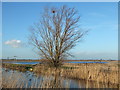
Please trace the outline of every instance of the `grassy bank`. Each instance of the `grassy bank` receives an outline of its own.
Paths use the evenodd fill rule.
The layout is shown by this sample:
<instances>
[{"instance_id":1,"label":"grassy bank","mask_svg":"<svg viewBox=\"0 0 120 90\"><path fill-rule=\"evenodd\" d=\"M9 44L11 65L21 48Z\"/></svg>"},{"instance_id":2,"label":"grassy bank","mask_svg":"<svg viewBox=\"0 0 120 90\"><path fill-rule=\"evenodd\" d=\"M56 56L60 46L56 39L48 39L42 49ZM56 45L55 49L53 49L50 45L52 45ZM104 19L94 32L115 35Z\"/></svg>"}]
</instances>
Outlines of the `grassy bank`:
<instances>
[{"instance_id":1,"label":"grassy bank","mask_svg":"<svg viewBox=\"0 0 120 90\"><path fill-rule=\"evenodd\" d=\"M3 68L7 68L15 70L24 71L30 70L32 67L32 69L36 66L34 65L30 65L18 64L13 64L7 63L3 63L2 66Z\"/></svg>"}]
</instances>

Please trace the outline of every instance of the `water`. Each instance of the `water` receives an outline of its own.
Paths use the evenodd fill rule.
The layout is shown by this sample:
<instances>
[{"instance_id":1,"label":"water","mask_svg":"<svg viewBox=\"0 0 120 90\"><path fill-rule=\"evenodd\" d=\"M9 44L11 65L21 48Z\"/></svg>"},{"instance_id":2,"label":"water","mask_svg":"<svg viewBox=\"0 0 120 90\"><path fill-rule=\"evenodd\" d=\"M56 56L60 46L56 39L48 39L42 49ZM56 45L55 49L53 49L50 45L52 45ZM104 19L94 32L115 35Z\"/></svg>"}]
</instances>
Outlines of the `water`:
<instances>
[{"instance_id":1,"label":"water","mask_svg":"<svg viewBox=\"0 0 120 90\"><path fill-rule=\"evenodd\" d=\"M81 61L83 62L79 62L75 61L76 62L73 61L71 62L65 62L68 63L109 63L107 62L93 62L91 61L85 62Z\"/></svg>"},{"instance_id":2,"label":"water","mask_svg":"<svg viewBox=\"0 0 120 90\"><path fill-rule=\"evenodd\" d=\"M103 84L104 83L92 82L84 80L79 80L67 78L65 78L61 76L43 75L28 71L24 72L17 71L15 70L7 69L3 68L2 71L2 78L3 80L2 81L4 89L5 87L12 88L10 87L15 88L21 88L19 87L26 88L111 88L116 87L115 85Z\"/></svg>"},{"instance_id":3,"label":"water","mask_svg":"<svg viewBox=\"0 0 120 90\"><path fill-rule=\"evenodd\" d=\"M16 62L12 61L14 62L2 62L5 63L18 64L33 64L31 65L35 64L39 64L41 62ZM90 61L84 62L83 61L79 62L75 61L70 61L72 62L64 62L67 63L109 63L107 62L94 62Z\"/></svg>"},{"instance_id":4,"label":"water","mask_svg":"<svg viewBox=\"0 0 120 90\"><path fill-rule=\"evenodd\" d=\"M5 63L18 64L31 64L29 65L33 64L32 65L41 63L39 62L2 62Z\"/></svg>"}]
</instances>

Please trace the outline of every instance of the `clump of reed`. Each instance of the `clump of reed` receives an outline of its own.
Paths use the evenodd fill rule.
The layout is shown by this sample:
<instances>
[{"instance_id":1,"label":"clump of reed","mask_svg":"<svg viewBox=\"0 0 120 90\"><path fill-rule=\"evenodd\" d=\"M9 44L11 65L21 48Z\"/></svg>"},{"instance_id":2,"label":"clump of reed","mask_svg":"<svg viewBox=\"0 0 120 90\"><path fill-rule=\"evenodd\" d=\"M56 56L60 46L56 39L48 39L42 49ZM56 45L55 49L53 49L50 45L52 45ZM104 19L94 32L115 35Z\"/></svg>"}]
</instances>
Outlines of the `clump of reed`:
<instances>
[{"instance_id":1,"label":"clump of reed","mask_svg":"<svg viewBox=\"0 0 120 90\"><path fill-rule=\"evenodd\" d=\"M78 79L83 79L93 81L108 83L118 84L119 83L118 80L118 65L116 64L112 65L114 64L97 64L93 63L95 64L76 64L78 65L74 64L67 64L65 65L69 67L71 66L75 67L79 67L78 69L64 70L63 69L63 74L66 78L67 77Z\"/></svg>"},{"instance_id":2,"label":"clump of reed","mask_svg":"<svg viewBox=\"0 0 120 90\"><path fill-rule=\"evenodd\" d=\"M22 75L19 74L17 73L14 74L14 73L9 74L9 77L8 74L5 73L3 73L3 77L2 77L2 88L21 88L24 87L24 83L25 81L24 82L22 80L26 80L24 78L22 78ZM21 80L21 81L20 81Z\"/></svg>"},{"instance_id":3,"label":"clump of reed","mask_svg":"<svg viewBox=\"0 0 120 90\"><path fill-rule=\"evenodd\" d=\"M48 75L56 75L60 76L60 74L62 70L61 68L57 68L51 67L44 65L39 65L41 64L38 65L33 68L33 72L36 72L37 74Z\"/></svg>"}]
</instances>

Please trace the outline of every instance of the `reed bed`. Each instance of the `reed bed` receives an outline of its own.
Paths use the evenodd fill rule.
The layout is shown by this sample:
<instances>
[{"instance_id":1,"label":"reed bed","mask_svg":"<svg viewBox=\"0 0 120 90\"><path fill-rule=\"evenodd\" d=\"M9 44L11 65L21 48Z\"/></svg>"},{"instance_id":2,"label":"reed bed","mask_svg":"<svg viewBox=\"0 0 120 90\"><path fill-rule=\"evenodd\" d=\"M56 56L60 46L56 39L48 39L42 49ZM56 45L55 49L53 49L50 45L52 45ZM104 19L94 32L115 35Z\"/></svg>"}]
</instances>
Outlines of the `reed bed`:
<instances>
[{"instance_id":1,"label":"reed bed","mask_svg":"<svg viewBox=\"0 0 120 90\"><path fill-rule=\"evenodd\" d=\"M79 87L84 88L119 88L118 75L118 66L119 66L117 62L112 62L108 63L102 64L99 63L79 64L66 63L62 66L58 68L57 69L52 67L48 67L47 65L40 64L33 67L33 72L35 72L36 76L36 78L31 79L29 78L29 74L23 77L23 74L19 72L19 73L13 71L12 73L6 74L6 72L3 72L2 75L2 87L5 88L69 88L71 87L70 83L71 81L64 83L64 77L65 79L67 78L79 81ZM42 75L45 77L39 80L39 76L40 76ZM80 81L82 80L83 80L85 84L86 85L81 85L84 84ZM52 76L54 77L51 77Z\"/></svg>"},{"instance_id":2,"label":"reed bed","mask_svg":"<svg viewBox=\"0 0 120 90\"><path fill-rule=\"evenodd\" d=\"M75 79L82 79L90 81L94 81L104 83L113 84L118 85L119 84L118 79L118 64L116 63L108 63L104 64L100 63L95 63L79 64L75 64L68 63L64 64L60 69L59 67L57 70L53 68L49 68L43 65L39 65L34 68L34 71L38 73L49 75L49 74L53 75L57 74L64 77Z\"/></svg>"},{"instance_id":3,"label":"reed bed","mask_svg":"<svg viewBox=\"0 0 120 90\"><path fill-rule=\"evenodd\" d=\"M66 78L67 77L78 79L84 79L94 81L108 83L118 84L118 66L110 66L106 64L79 64L78 66L77 64L78 69L67 70L63 70L63 74ZM68 65L70 64L66 65L66 66L70 66L77 67L75 66L77 65L72 64L74 65Z\"/></svg>"}]
</instances>

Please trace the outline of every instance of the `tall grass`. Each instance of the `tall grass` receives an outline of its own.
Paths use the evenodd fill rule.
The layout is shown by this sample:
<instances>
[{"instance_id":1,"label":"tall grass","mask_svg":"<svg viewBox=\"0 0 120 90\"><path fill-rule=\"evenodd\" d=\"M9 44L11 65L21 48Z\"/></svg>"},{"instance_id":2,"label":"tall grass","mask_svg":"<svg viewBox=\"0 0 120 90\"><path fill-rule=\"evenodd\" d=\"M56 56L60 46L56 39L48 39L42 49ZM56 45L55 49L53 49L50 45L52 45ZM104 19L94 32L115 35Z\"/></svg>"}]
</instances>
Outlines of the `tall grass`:
<instances>
[{"instance_id":1,"label":"tall grass","mask_svg":"<svg viewBox=\"0 0 120 90\"><path fill-rule=\"evenodd\" d=\"M81 64L74 64L69 63L65 64L60 68L56 70L57 69L52 68L48 68L42 65L39 66L39 65L34 68L34 71L38 73L47 74L45 75L52 74L57 74L61 76L68 77L74 79L82 79L90 81L94 81L99 82L111 84L116 84L120 83L118 81L118 65L115 63L99 64L101 63L96 64L98 63Z\"/></svg>"},{"instance_id":2,"label":"tall grass","mask_svg":"<svg viewBox=\"0 0 120 90\"><path fill-rule=\"evenodd\" d=\"M95 81L100 82L109 83L118 84L118 65L114 64L115 65L111 64L76 64L78 65L74 64L72 65L70 64L69 64L64 65L70 67L70 66L74 67L78 67L78 69L67 70L63 70L63 74L65 77L69 77L79 79L83 79Z\"/></svg>"}]
</instances>

